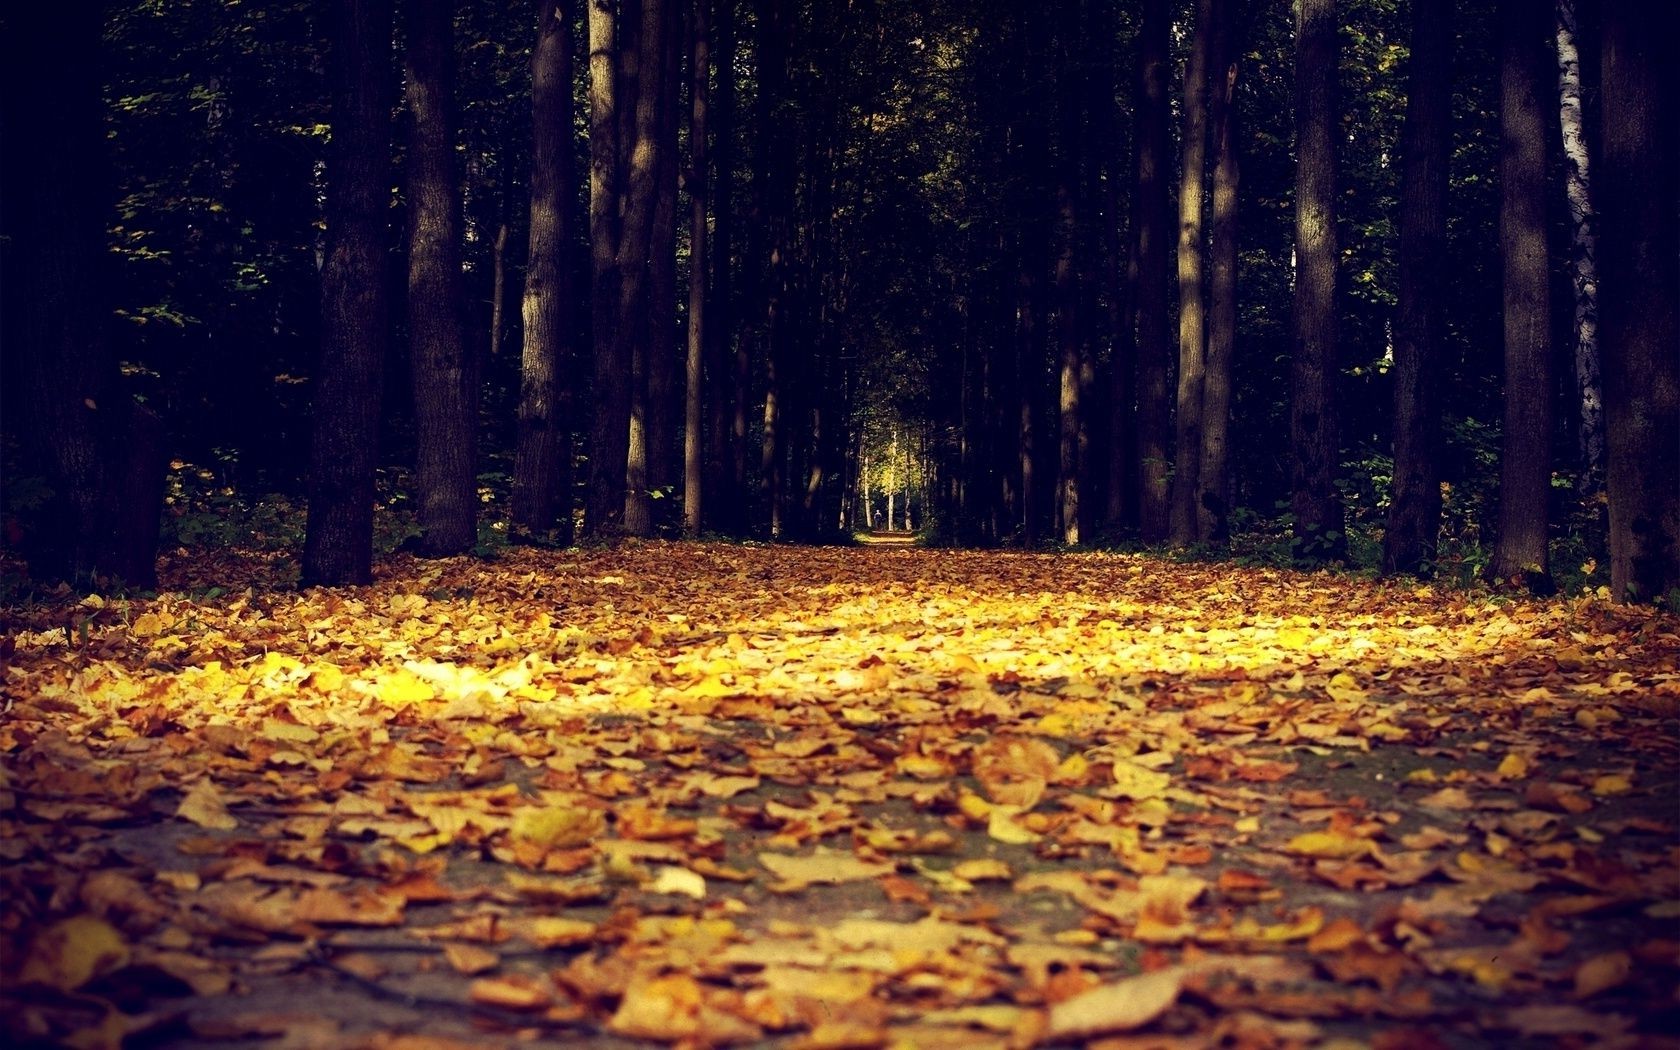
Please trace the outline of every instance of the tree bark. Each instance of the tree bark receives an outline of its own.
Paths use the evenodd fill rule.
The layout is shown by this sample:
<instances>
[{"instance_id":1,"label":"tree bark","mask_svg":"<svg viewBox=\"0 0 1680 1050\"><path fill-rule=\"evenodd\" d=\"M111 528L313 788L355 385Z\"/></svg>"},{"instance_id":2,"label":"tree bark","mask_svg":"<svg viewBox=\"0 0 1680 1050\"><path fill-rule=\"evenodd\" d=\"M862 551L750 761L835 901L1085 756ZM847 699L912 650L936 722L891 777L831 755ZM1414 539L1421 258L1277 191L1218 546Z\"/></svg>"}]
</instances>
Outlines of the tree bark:
<instances>
[{"instance_id":1,"label":"tree bark","mask_svg":"<svg viewBox=\"0 0 1680 1050\"><path fill-rule=\"evenodd\" d=\"M1546 203L1546 149L1542 99L1547 98L1555 81L1549 57L1550 9L1546 0L1501 0L1500 232L1504 318L1504 405L1498 537L1490 571L1497 580L1519 579L1534 590L1549 587L1548 510L1550 494L1553 381Z\"/></svg>"},{"instance_id":2,"label":"tree bark","mask_svg":"<svg viewBox=\"0 0 1680 1050\"><path fill-rule=\"evenodd\" d=\"M1168 254L1169 102L1170 6L1167 0L1143 0L1138 46L1139 73L1136 160L1137 225L1134 240L1139 269L1136 287L1139 515L1140 532L1145 542L1159 542L1167 538L1169 525L1170 346L1168 305Z\"/></svg>"},{"instance_id":3,"label":"tree bark","mask_svg":"<svg viewBox=\"0 0 1680 1050\"><path fill-rule=\"evenodd\" d=\"M709 188L707 125L710 64L710 0L695 0L693 8L690 92L690 163L688 185L690 196L690 256L684 414L684 533L690 537L698 536L704 526L705 446L702 433L704 409L708 399L705 381L709 346L717 340L707 324L707 283L710 271L707 219Z\"/></svg>"},{"instance_id":4,"label":"tree bark","mask_svg":"<svg viewBox=\"0 0 1680 1050\"><path fill-rule=\"evenodd\" d=\"M382 371L388 334L386 250L392 91L390 80L392 9L390 0L342 0L336 5L331 64L333 133L328 156L327 251L321 276L322 342L320 363L315 380L309 501L301 579L304 586L371 583L374 488Z\"/></svg>"},{"instance_id":5,"label":"tree bark","mask_svg":"<svg viewBox=\"0 0 1680 1050\"><path fill-rule=\"evenodd\" d=\"M406 91L410 120L407 190L409 216L407 310L417 449L415 482L420 530L418 553L425 557L451 556L470 550L476 542L476 369L464 337L461 314L461 201L455 163L453 17L453 0L417 0L411 5L407 35Z\"/></svg>"},{"instance_id":6,"label":"tree bark","mask_svg":"<svg viewBox=\"0 0 1680 1050\"><path fill-rule=\"evenodd\" d=\"M1196 497L1199 491L1206 345L1206 288L1204 274L1204 197L1206 169L1209 52L1218 12L1212 0L1197 0L1192 45L1185 69L1177 262L1179 301L1179 330L1177 395L1175 423L1175 466L1171 487L1169 538L1175 544L1188 544L1197 537Z\"/></svg>"},{"instance_id":7,"label":"tree bark","mask_svg":"<svg viewBox=\"0 0 1680 1050\"><path fill-rule=\"evenodd\" d=\"M1058 404L1058 486L1057 515L1062 543L1073 545L1081 542L1081 374L1085 337L1081 307L1082 283L1078 245L1081 219L1076 182L1082 167L1083 127L1083 102L1087 86L1074 61L1082 28L1078 0L1063 0L1057 46L1058 72L1057 108L1060 134L1059 151L1055 167L1056 225L1056 255L1054 273L1059 365Z\"/></svg>"},{"instance_id":8,"label":"tree bark","mask_svg":"<svg viewBox=\"0 0 1680 1050\"><path fill-rule=\"evenodd\" d=\"M737 512L741 504L741 479L735 474L732 448L739 447L731 428L735 417L732 374L735 312L732 281L735 93L734 86L734 0L716 0L712 47L716 77L715 95L708 100L713 146L714 188L712 192L713 225L711 242L712 280L708 318L707 369L711 395L709 402L709 480L707 502L712 508L708 517L715 527L740 530ZM744 409L738 410L744 427Z\"/></svg>"},{"instance_id":9,"label":"tree bark","mask_svg":"<svg viewBox=\"0 0 1680 1050\"><path fill-rule=\"evenodd\" d=\"M765 336L765 395L760 466L760 486L770 535L774 538L782 536L786 506L786 421L784 384L791 331L790 263L794 173L791 165L794 143L784 107L788 78L788 12L786 0L761 0L757 3L759 80L758 132L762 141L760 203L765 253L761 264Z\"/></svg>"},{"instance_id":10,"label":"tree bark","mask_svg":"<svg viewBox=\"0 0 1680 1050\"><path fill-rule=\"evenodd\" d=\"M1223 541L1227 536L1229 508L1228 439L1238 316L1238 264L1237 211L1240 176L1235 95L1238 74L1238 37L1233 4L1221 4L1215 15L1210 110L1210 137L1214 154L1212 179L1208 293L1209 315L1202 403L1202 442L1196 503L1196 537L1203 542Z\"/></svg>"},{"instance_id":11,"label":"tree bark","mask_svg":"<svg viewBox=\"0 0 1680 1050\"><path fill-rule=\"evenodd\" d=\"M1336 295L1337 244L1336 221L1337 31L1334 0L1299 0L1297 15L1295 112L1297 161L1295 234L1296 274L1294 290L1291 415L1293 550L1296 560L1309 564L1343 559L1346 549L1342 504L1333 482L1339 465L1338 378Z\"/></svg>"},{"instance_id":12,"label":"tree bark","mask_svg":"<svg viewBox=\"0 0 1680 1050\"><path fill-rule=\"evenodd\" d=\"M572 535L572 428L569 373L578 358L574 342L580 329L578 271L574 256L577 241L572 202L576 174L573 152L573 68L574 42L570 5L564 0L545 0L541 9L536 47L533 52L532 157L529 251L523 302L524 335L517 440L512 496L512 520L517 531L569 543Z\"/></svg>"},{"instance_id":13,"label":"tree bark","mask_svg":"<svg viewBox=\"0 0 1680 1050\"><path fill-rule=\"evenodd\" d=\"M1430 574L1436 557L1442 502L1439 480L1441 411L1439 395L1442 341L1445 333L1443 265L1445 255L1451 109L1452 0L1415 0L1406 119L1403 135L1399 223L1399 289L1394 331L1394 482L1384 541L1384 573Z\"/></svg>"},{"instance_id":14,"label":"tree bark","mask_svg":"<svg viewBox=\"0 0 1680 1050\"><path fill-rule=\"evenodd\" d=\"M16 550L26 556L36 582L67 581L78 587L156 587L155 560L163 492L164 452L159 418L123 390L108 326L111 317L105 224L113 202L100 99L102 70L100 5L89 3L13 5L4 32L0 95L4 126L3 195L3 335L5 380L22 425L7 428L21 438L29 470L43 476L53 495L41 518L32 521Z\"/></svg>"},{"instance_id":15,"label":"tree bark","mask_svg":"<svg viewBox=\"0 0 1680 1050\"><path fill-rule=\"evenodd\" d=\"M1680 199L1680 106L1671 56L1672 12L1662 5L1633 0L1606 0L1603 6L1601 216L1600 258L1602 283L1599 303L1606 397L1612 593L1621 601L1676 603L1680 581L1680 391L1680 220L1674 203Z\"/></svg>"},{"instance_id":16,"label":"tree bark","mask_svg":"<svg viewBox=\"0 0 1680 1050\"><path fill-rule=\"evenodd\" d=\"M620 173L618 72L619 62L618 22L614 0L588 0L589 96L591 311L595 403L592 418L589 455L590 470L584 530L592 537L610 538L622 530L625 499L631 388L631 364L627 347L617 335L623 277L619 264L621 178Z\"/></svg>"},{"instance_id":17,"label":"tree bark","mask_svg":"<svg viewBox=\"0 0 1680 1050\"><path fill-rule=\"evenodd\" d=\"M650 253L650 338L648 344L647 430L648 442L648 489L659 496L650 506L655 527L674 525L678 510L673 496L681 478L679 429L682 412L679 372L684 352L679 339L676 239L679 175L680 84L686 40L684 11L688 4L678 1L663 35L661 89L659 108L660 166Z\"/></svg>"},{"instance_id":18,"label":"tree bark","mask_svg":"<svg viewBox=\"0 0 1680 1050\"><path fill-rule=\"evenodd\" d=\"M1579 443L1586 482L1582 489L1592 493L1601 482L1605 465L1604 405L1597 331L1597 278L1594 218L1590 187L1590 163L1582 110L1583 85L1577 41L1576 0L1556 0L1557 21L1555 35L1558 66L1558 93L1565 178L1571 233L1571 253L1567 264L1574 295L1573 358L1579 428Z\"/></svg>"}]
</instances>

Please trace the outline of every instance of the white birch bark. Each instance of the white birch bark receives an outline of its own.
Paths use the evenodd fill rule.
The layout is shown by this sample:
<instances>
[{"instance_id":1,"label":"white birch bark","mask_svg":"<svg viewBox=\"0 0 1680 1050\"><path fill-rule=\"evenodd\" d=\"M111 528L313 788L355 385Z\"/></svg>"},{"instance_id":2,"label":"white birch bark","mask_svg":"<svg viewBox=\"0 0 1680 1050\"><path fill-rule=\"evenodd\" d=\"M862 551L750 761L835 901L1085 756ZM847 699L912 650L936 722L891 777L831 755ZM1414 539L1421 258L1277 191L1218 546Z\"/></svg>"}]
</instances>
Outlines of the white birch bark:
<instances>
[{"instance_id":1,"label":"white birch bark","mask_svg":"<svg viewBox=\"0 0 1680 1050\"><path fill-rule=\"evenodd\" d=\"M1577 29L1576 0L1556 0L1559 103L1572 243L1568 266L1574 294L1574 366L1580 414L1580 450L1590 478L1589 487L1596 488L1603 473L1605 450L1602 392L1597 337L1597 280L1595 258L1595 220L1591 203L1588 152L1582 119L1582 79L1576 40Z\"/></svg>"}]
</instances>

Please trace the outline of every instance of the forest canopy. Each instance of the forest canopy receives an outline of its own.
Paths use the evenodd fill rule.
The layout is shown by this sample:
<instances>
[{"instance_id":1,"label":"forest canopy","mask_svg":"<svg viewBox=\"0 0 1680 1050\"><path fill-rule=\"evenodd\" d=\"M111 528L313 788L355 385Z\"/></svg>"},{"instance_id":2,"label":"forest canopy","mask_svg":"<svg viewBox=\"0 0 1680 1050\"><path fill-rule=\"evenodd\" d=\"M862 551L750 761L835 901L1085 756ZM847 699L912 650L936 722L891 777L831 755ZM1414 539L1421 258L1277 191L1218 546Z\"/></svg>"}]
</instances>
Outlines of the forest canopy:
<instances>
[{"instance_id":1,"label":"forest canopy","mask_svg":"<svg viewBox=\"0 0 1680 1050\"><path fill-rule=\"evenodd\" d=\"M1674 84L1656 51L1671 14L1638 0L1066 0L1040 6L954 0L506 0L138 2L50 5L5 13L4 520L10 590L22 578L150 586L159 547L258 546L299 556L303 583L366 582L376 550L444 556L525 544L686 533L833 543L875 530L960 545L1164 545L1313 565L1331 563L1672 603L1680 586L1680 225Z\"/></svg>"}]
</instances>

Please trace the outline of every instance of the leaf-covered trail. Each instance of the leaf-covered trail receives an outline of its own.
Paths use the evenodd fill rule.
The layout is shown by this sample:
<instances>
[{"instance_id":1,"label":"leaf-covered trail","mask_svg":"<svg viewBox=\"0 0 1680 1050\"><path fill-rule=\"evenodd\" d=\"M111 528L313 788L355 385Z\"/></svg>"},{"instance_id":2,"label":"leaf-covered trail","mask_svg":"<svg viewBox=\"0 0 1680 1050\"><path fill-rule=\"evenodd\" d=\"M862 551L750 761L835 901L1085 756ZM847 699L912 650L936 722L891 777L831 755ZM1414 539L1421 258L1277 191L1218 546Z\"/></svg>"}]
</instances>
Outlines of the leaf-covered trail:
<instances>
[{"instance_id":1,"label":"leaf-covered trail","mask_svg":"<svg viewBox=\"0 0 1680 1050\"><path fill-rule=\"evenodd\" d=\"M9 1044L221 1046L439 1048L531 1045L1023 1046L1644 1045L1680 1026L1680 735L1680 621L1588 600L1522 603L1357 580L1116 556L656 545L577 553L520 552L493 563L392 561L371 589L301 592L265 588L253 567L183 563L160 598L9 610L0 739L0 975Z\"/></svg>"}]
</instances>

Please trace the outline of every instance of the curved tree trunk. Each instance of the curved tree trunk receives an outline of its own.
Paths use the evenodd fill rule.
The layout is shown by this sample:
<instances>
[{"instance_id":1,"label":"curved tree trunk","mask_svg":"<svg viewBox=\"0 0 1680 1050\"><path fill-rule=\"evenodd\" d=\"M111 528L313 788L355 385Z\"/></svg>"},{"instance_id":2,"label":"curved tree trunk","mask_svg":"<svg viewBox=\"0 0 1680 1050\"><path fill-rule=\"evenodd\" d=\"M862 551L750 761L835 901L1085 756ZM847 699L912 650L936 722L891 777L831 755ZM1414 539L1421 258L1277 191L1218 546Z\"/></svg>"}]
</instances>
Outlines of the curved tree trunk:
<instances>
[{"instance_id":1,"label":"curved tree trunk","mask_svg":"<svg viewBox=\"0 0 1680 1050\"><path fill-rule=\"evenodd\" d=\"M321 277L322 341L320 365L315 379L309 504L302 567L303 585L365 584L371 581L374 486L382 371L387 342L386 217L389 193L392 5L388 0L344 0L335 6L332 66L332 137L328 161L327 250Z\"/></svg>"},{"instance_id":2,"label":"curved tree trunk","mask_svg":"<svg viewBox=\"0 0 1680 1050\"><path fill-rule=\"evenodd\" d=\"M1145 542L1159 542L1168 536L1169 510L1170 343L1168 305L1168 248L1169 204L1167 180L1170 176L1168 86L1171 21L1168 0L1143 0L1138 46L1139 77L1137 111L1136 180L1137 220L1134 246L1139 270L1136 285L1138 500L1140 531Z\"/></svg>"},{"instance_id":3,"label":"curved tree trunk","mask_svg":"<svg viewBox=\"0 0 1680 1050\"><path fill-rule=\"evenodd\" d=\"M417 447L416 487L420 530L418 553L436 558L463 553L476 543L476 482L475 459L477 371L464 337L461 316L461 201L456 177L453 104L454 72L452 0L417 0L411 6L407 32L406 93L411 124L408 157L407 197L409 209L407 311Z\"/></svg>"},{"instance_id":4,"label":"curved tree trunk","mask_svg":"<svg viewBox=\"0 0 1680 1050\"><path fill-rule=\"evenodd\" d=\"M1442 258L1445 252L1451 107L1452 0L1415 0L1407 107L1402 149L1398 302L1394 332L1394 484L1384 540L1384 572L1422 575L1431 572L1436 555L1442 504L1439 480L1441 344L1445 332Z\"/></svg>"},{"instance_id":5,"label":"curved tree trunk","mask_svg":"<svg viewBox=\"0 0 1680 1050\"><path fill-rule=\"evenodd\" d=\"M1504 412L1498 535L1491 572L1497 579L1519 579L1535 590L1548 587L1548 509L1550 494L1553 380L1546 212L1546 158L1543 104L1554 82L1548 52L1551 19L1548 0L1500 0L1501 44L1500 229L1504 315Z\"/></svg>"},{"instance_id":6,"label":"curved tree trunk","mask_svg":"<svg viewBox=\"0 0 1680 1050\"><path fill-rule=\"evenodd\" d=\"M1238 311L1238 270L1237 207L1240 176L1235 91L1238 75L1238 34L1234 23L1237 5L1223 4L1216 17L1211 80L1210 139L1214 152L1208 288L1209 315L1202 403L1202 442L1196 502L1196 538L1202 541L1223 541L1227 536L1229 507L1228 443Z\"/></svg>"},{"instance_id":7,"label":"curved tree trunk","mask_svg":"<svg viewBox=\"0 0 1680 1050\"><path fill-rule=\"evenodd\" d=\"M1209 51L1218 13L1212 0L1197 0L1192 47L1185 69L1177 264L1179 299L1179 332L1177 398L1175 422L1175 466L1171 488L1169 539L1177 545L1194 541L1197 532L1196 497L1199 490L1206 342L1206 289L1204 277L1204 196L1206 169Z\"/></svg>"},{"instance_id":8,"label":"curved tree trunk","mask_svg":"<svg viewBox=\"0 0 1680 1050\"><path fill-rule=\"evenodd\" d=\"M573 255L576 240L571 203L575 175L573 153L573 33L569 5L563 0L544 0L533 58L533 124L529 254L523 303L524 336L516 454L512 492L512 519L516 530L533 535L553 534L560 542L570 542L572 530L572 452L569 372L577 358L573 341L579 331L577 273Z\"/></svg>"},{"instance_id":9,"label":"curved tree trunk","mask_svg":"<svg viewBox=\"0 0 1680 1050\"><path fill-rule=\"evenodd\" d=\"M1675 601L1680 582L1680 392L1680 227L1680 137L1674 133L1680 114L1670 41L1671 11L1643 0L1605 0L1602 43L1603 141L1601 173L1600 312L1606 394L1612 590L1619 601Z\"/></svg>"},{"instance_id":10,"label":"curved tree trunk","mask_svg":"<svg viewBox=\"0 0 1680 1050\"><path fill-rule=\"evenodd\" d=\"M1334 0L1298 0L1296 52L1296 278L1294 291L1291 414L1293 550L1296 560L1310 564L1343 559L1346 549L1342 503L1333 484L1339 463L1337 320L1335 308L1337 257L1336 217L1337 33Z\"/></svg>"}]
</instances>

